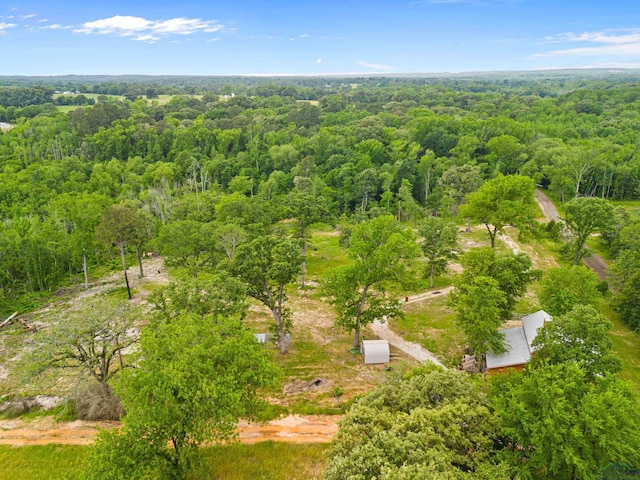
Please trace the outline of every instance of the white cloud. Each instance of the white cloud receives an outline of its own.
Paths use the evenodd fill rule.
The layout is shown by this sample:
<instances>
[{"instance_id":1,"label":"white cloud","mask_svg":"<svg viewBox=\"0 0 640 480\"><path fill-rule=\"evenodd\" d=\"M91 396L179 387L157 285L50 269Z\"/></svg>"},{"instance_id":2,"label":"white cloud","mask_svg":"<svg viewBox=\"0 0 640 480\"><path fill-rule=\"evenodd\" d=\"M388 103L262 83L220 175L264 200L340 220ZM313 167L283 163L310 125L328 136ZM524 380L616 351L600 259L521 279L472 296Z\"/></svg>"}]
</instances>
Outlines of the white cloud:
<instances>
[{"instance_id":1,"label":"white cloud","mask_svg":"<svg viewBox=\"0 0 640 480\"><path fill-rule=\"evenodd\" d=\"M392 70L394 67L388 65L380 64L375 64L367 62L363 60L359 60L357 63L362 66L367 68L381 70Z\"/></svg>"},{"instance_id":2,"label":"white cloud","mask_svg":"<svg viewBox=\"0 0 640 480\"><path fill-rule=\"evenodd\" d=\"M161 38L159 37L147 34L144 35L140 35L135 37L134 40L149 43L154 43Z\"/></svg>"},{"instance_id":3,"label":"white cloud","mask_svg":"<svg viewBox=\"0 0 640 480\"><path fill-rule=\"evenodd\" d=\"M74 30L75 33L113 35L127 37L132 36L135 40L153 43L162 37L173 35L189 35L200 32L211 33L222 31L225 27L216 20L204 20L197 18L188 18L180 17L162 20L151 20L140 17L120 15L84 23L81 27Z\"/></svg>"},{"instance_id":4,"label":"white cloud","mask_svg":"<svg viewBox=\"0 0 640 480\"><path fill-rule=\"evenodd\" d=\"M293 41L303 39L310 38L310 35L306 33L304 33L288 39L291 41Z\"/></svg>"},{"instance_id":5,"label":"white cloud","mask_svg":"<svg viewBox=\"0 0 640 480\"><path fill-rule=\"evenodd\" d=\"M84 23L81 28L74 30L77 33L94 34L106 34L117 33L126 36L149 29L152 26L153 22L140 17L126 16L116 16L108 18Z\"/></svg>"},{"instance_id":6,"label":"white cloud","mask_svg":"<svg viewBox=\"0 0 640 480\"><path fill-rule=\"evenodd\" d=\"M216 42L222 39L219 37L214 37L209 39L208 38L207 42Z\"/></svg>"},{"instance_id":7,"label":"white cloud","mask_svg":"<svg viewBox=\"0 0 640 480\"><path fill-rule=\"evenodd\" d=\"M24 20L25 19L33 18L37 16L37 14L25 14L27 15L22 15L20 18Z\"/></svg>"},{"instance_id":8,"label":"white cloud","mask_svg":"<svg viewBox=\"0 0 640 480\"><path fill-rule=\"evenodd\" d=\"M324 59L323 61L323 58L318 58L316 61L317 64L319 64L323 63Z\"/></svg>"},{"instance_id":9,"label":"white cloud","mask_svg":"<svg viewBox=\"0 0 640 480\"><path fill-rule=\"evenodd\" d=\"M0 35L6 34L6 31L7 29L16 27L17 25L12 23L8 23L0 22Z\"/></svg>"},{"instance_id":10,"label":"white cloud","mask_svg":"<svg viewBox=\"0 0 640 480\"><path fill-rule=\"evenodd\" d=\"M48 25L40 27L41 29L45 29L54 30L67 28L69 27L63 27L62 25L58 24L50 24L52 25Z\"/></svg>"},{"instance_id":11,"label":"white cloud","mask_svg":"<svg viewBox=\"0 0 640 480\"><path fill-rule=\"evenodd\" d=\"M211 21L203 21L199 19L175 18L173 19L153 22L152 32L159 34L172 34L189 35L201 31L209 33L221 31L223 26L217 22Z\"/></svg>"},{"instance_id":12,"label":"white cloud","mask_svg":"<svg viewBox=\"0 0 640 480\"><path fill-rule=\"evenodd\" d=\"M537 58L544 57L567 56L597 56L601 55L614 56L640 56L640 29L633 30L606 30L598 32L584 32L579 34L569 33L545 38L546 41L552 43L577 43L584 44L583 46L554 50L538 53L533 56Z\"/></svg>"}]
</instances>

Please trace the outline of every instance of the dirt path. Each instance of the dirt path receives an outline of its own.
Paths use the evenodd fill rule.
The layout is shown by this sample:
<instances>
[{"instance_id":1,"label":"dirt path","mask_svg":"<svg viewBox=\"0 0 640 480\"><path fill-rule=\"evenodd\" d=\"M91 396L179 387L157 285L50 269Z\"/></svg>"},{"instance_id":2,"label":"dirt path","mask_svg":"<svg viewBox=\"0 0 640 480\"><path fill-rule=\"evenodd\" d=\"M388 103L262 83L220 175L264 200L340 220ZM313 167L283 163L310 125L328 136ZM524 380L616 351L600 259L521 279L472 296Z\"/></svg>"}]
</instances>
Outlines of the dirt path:
<instances>
[{"instance_id":1,"label":"dirt path","mask_svg":"<svg viewBox=\"0 0 640 480\"><path fill-rule=\"evenodd\" d=\"M516 255L522 252L522 251L517 243L505 232L501 232L499 239L501 239L512 251Z\"/></svg>"},{"instance_id":2,"label":"dirt path","mask_svg":"<svg viewBox=\"0 0 640 480\"><path fill-rule=\"evenodd\" d=\"M547 196L540 190L536 188L535 197L547 220L548 221L554 220L554 221L558 222L562 221L558 211L555 206ZM605 280L607 276L607 272L608 266L604 259L592 251L590 256L583 258L583 262L586 266L597 274L600 280Z\"/></svg>"},{"instance_id":3,"label":"dirt path","mask_svg":"<svg viewBox=\"0 0 640 480\"><path fill-rule=\"evenodd\" d=\"M408 355L421 362L430 362L442 367L446 368L437 358L433 353L427 350L420 345L403 339L401 336L392 331L389 327L387 322L383 322L376 320L371 324L371 328L377 336L388 341L390 345L394 346ZM413 296L407 297L405 304L415 303L448 295L454 288L450 286L439 290L429 291Z\"/></svg>"},{"instance_id":4,"label":"dirt path","mask_svg":"<svg viewBox=\"0 0 640 480\"><path fill-rule=\"evenodd\" d=\"M391 330L389 328L387 322L383 323L376 319L371 325L373 332L381 338L386 340L393 346L421 362L431 362L441 367L446 368L436 357L434 354L415 343L407 341Z\"/></svg>"},{"instance_id":5,"label":"dirt path","mask_svg":"<svg viewBox=\"0 0 640 480\"><path fill-rule=\"evenodd\" d=\"M54 444L69 445L86 445L91 443L98 432L98 429L115 428L119 426L119 422L93 422L79 421L56 423L50 417L46 417L27 422L19 419L5 420L0 421L0 445L8 445L17 446ZM251 444L270 440L293 443L329 443L338 430L337 423L341 416L322 416L316 415L304 416L292 415L263 424L259 423L241 422L238 429L238 439L240 443Z\"/></svg>"},{"instance_id":6,"label":"dirt path","mask_svg":"<svg viewBox=\"0 0 640 480\"><path fill-rule=\"evenodd\" d=\"M543 193L540 189L536 189L534 194L535 198L543 213L547 221L553 220L556 222L562 221L561 217L558 211L555 206L546 194Z\"/></svg>"},{"instance_id":7,"label":"dirt path","mask_svg":"<svg viewBox=\"0 0 640 480\"><path fill-rule=\"evenodd\" d=\"M607 274L608 265L604 259L591 251L591 255L589 257L585 257L581 260L587 267L595 272L598 276L601 281L606 280Z\"/></svg>"},{"instance_id":8,"label":"dirt path","mask_svg":"<svg viewBox=\"0 0 640 480\"><path fill-rule=\"evenodd\" d=\"M413 296L409 296L405 304L409 304L416 303L435 298L446 296L453 290L453 286L449 286L438 290L432 290L419 294Z\"/></svg>"}]
</instances>

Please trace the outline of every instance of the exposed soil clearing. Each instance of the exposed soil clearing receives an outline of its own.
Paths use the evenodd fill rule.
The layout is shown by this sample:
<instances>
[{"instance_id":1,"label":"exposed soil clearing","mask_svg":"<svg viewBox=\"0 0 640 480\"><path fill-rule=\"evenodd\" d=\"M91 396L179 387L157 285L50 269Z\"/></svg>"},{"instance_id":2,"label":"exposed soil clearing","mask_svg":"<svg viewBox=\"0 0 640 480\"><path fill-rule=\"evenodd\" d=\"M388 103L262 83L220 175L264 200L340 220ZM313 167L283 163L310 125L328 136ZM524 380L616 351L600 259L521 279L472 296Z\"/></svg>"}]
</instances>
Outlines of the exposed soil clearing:
<instances>
[{"instance_id":1,"label":"exposed soil clearing","mask_svg":"<svg viewBox=\"0 0 640 480\"><path fill-rule=\"evenodd\" d=\"M100 429L119 428L120 422L95 422L79 421L56 423L50 416L26 422L20 419L4 420L0 421L0 444L18 446L57 444L64 445L87 445L91 443ZM237 431L237 440L241 443L250 444L267 441L276 441L294 443L329 443L338 430L338 423L340 416L328 416L312 415L306 416L293 415L265 423L256 423L241 421Z\"/></svg>"},{"instance_id":2,"label":"exposed soil clearing","mask_svg":"<svg viewBox=\"0 0 640 480\"><path fill-rule=\"evenodd\" d=\"M454 286L448 286L443 288L435 290L430 290L423 293L407 297L409 299L404 302L406 304L419 303L428 300L441 297L448 296L451 291L453 291Z\"/></svg>"}]
</instances>

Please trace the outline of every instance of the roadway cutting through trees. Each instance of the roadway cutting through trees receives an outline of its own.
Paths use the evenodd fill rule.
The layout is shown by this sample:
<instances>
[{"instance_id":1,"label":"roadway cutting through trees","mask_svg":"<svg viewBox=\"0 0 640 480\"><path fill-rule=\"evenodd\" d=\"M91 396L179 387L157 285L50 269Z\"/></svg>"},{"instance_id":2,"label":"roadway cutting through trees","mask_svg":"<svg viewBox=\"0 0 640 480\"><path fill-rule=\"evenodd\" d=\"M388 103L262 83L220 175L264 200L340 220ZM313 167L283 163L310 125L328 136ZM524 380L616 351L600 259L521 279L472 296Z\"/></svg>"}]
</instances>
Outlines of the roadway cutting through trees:
<instances>
[{"instance_id":1,"label":"roadway cutting through trees","mask_svg":"<svg viewBox=\"0 0 640 480\"><path fill-rule=\"evenodd\" d=\"M562 219L556 207L546 194L539 189L536 189L535 194L535 198L543 213L547 221L561 222ZM590 250L590 255L582 259L583 262L586 266L597 274L600 280L606 280L608 264L601 257Z\"/></svg>"}]
</instances>

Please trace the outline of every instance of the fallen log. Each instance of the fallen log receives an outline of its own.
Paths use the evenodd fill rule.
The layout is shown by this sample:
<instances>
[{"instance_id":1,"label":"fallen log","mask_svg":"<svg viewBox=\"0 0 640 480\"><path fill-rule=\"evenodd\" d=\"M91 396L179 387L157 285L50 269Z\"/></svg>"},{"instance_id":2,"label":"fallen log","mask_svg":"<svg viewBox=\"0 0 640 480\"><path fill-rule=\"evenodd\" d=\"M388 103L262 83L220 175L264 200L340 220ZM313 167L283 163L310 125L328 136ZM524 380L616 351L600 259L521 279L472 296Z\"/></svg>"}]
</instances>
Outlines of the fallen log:
<instances>
[{"instance_id":1,"label":"fallen log","mask_svg":"<svg viewBox=\"0 0 640 480\"><path fill-rule=\"evenodd\" d=\"M0 328L2 328L8 324L17 316L18 312L16 311L1 323L0 324Z\"/></svg>"}]
</instances>

